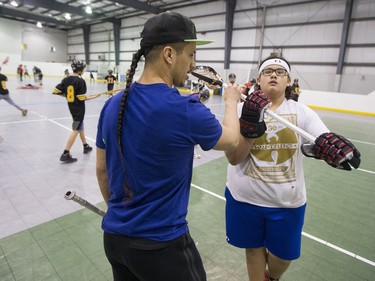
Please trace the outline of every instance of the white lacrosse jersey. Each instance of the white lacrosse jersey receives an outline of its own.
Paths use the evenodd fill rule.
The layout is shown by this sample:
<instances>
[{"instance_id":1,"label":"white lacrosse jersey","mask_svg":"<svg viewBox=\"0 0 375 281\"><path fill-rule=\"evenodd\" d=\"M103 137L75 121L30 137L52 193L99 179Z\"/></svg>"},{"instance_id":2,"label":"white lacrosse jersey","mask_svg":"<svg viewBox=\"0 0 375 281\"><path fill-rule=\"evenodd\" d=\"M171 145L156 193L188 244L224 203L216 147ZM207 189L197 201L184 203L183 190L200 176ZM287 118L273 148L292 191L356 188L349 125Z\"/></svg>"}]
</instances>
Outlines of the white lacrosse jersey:
<instances>
[{"instance_id":1,"label":"white lacrosse jersey","mask_svg":"<svg viewBox=\"0 0 375 281\"><path fill-rule=\"evenodd\" d=\"M257 139L251 149L248 157L241 163L234 166L229 163L227 171L227 186L234 198L238 201L266 207L293 208L299 207L306 203L306 191L302 161L303 155L300 148L301 144L308 141L298 135L293 131L265 114L265 121L267 128L265 134ZM313 136L317 137L322 134L329 131L316 113L311 109L305 105L294 101L285 99L275 112L279 115ZM239 117L242 110L243 102L238 107Z\"/></svg>"}]
</instances>

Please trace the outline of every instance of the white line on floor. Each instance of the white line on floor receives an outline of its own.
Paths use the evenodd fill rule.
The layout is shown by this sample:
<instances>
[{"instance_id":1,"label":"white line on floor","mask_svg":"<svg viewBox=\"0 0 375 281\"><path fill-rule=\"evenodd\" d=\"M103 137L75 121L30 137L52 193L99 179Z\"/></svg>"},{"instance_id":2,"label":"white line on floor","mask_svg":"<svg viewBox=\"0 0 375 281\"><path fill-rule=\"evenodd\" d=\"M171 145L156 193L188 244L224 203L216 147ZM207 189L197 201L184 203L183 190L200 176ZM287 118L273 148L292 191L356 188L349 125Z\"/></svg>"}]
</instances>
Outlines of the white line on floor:
<instances>
[{"instance_id":1,"label":"white line on floor","mask_svg":"<svg viewBox=\"0 0 375 281\"><path fill-rule=\"evenodd\" d=\"M375 145L375 143L372 143L358 140L352 139L350 139L350 141L355 142L366 144L371 145Z\"/></svg>"},{"instance_id":2,"label":"white line on floor","mask_svg":"<svg viewBox=\"0 0 375 281\"><path fill-rule=\"evenodd\" d=\"M345 254L355 258L372 266L375 266L375 262L372 261L344 249L326 241L316 237L312 235L302 231L302 235L313 240L322 244L338 251ZM226 201L225 197L219 195L194 184L190 185L195 188L211 195L224 201Z\"/></svg>"}]
</instances>

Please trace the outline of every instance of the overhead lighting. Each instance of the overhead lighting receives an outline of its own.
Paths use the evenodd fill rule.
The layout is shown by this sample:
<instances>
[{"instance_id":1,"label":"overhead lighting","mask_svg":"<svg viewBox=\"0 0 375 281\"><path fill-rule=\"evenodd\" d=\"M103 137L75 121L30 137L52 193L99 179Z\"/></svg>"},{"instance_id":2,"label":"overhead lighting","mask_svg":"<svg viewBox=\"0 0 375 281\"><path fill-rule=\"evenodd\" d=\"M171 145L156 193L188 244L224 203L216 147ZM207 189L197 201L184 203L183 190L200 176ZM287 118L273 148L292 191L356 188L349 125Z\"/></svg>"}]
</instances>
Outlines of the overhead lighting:
<instances>
[{"instance_id":1,"label":"overhead lighting","mask_svg":"<svg viewBox=\"0 0 375 281\"><path fill-rule=\"evenodd\" d=\"M65 19L70 20L71 19L71 15L68 13L65 14Z\"/></svg>"},{"instance_id":2,"label":"overhead lighting","mask_svg":"<svg viewBox=\"0 0 375 281\"><path fill-rule=\"evenodd\" d=\"M38 21L36 25L38 28L42 28L43 27L41 22Z\"/></svg>"},{"instance_id":3,"label":"overhead lighting","mask_svg":"<svg viewBox=\"0 0 375 281\"><path fill-rule=\"evenodd\" d=\"M18 7L19 6L19 2L15 0L14 0L10 2L11 5L15 7Z\"/></svg>"},{"instance_id":4,"label":"overhead lighting","mask_svg":"<svg viewBox=\"0 0 375 281\"><path fill-rule=\"evenodd\" d=\"M91 14L92 14L92 10L90 6L87 6L85 9L86 13Z\"/></svg>"}]
</instances>

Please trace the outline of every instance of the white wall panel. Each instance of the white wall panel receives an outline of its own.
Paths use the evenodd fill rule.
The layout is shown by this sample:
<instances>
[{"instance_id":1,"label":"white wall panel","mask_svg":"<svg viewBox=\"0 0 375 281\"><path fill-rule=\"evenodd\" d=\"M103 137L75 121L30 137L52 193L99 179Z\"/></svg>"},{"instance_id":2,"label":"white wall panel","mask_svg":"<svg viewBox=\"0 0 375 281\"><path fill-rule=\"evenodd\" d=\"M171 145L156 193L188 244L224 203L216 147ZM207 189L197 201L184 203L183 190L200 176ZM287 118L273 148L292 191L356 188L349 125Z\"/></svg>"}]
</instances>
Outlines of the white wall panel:
<instances>
[{"instance_id":1,"label":"white wall panel","mask_svg":"<svg viewBox=\"0 0 375 281\"><path fill-rule=\"evenodd\" d=\"M102 53L108 52L109 45L108 44L110 43L106 42L99 42L97 43L90 43L90 50L93 52L104 52Z\"/></svg>"},{"instance_id":2,"label":"white wall panel","mask_svg":"<svg viewBox=\"0 0 375 281\"><path fill-rule=\"evenodd\" d=\"M306 73L314 73L321 74L325 75L329 73L332 73L336 75L336 65L332 66L314 65L296 65L298 64L293 65L293 62L291 66L292 68L292 73L300 73L298 74L303 75Z\"/></svg>"},{"instance_id":3,"label":"white wall panel","mask_svg":"<svg viewBox=\"0 0 375 281\"><path fill-rule=\"evenodd\" d=\"M371 0L355 0L353 4L353 11L352 11L354 19L355 18L363 18L372 17L374 16L375 6L375 1Z\"/></svg>"},{"instance_id":4,"label":"white wall panel","mask_svg":"<svg viewBox=\"0 0 375 281\"><path fill-rule=\"evenodd\" d=\"M235 17L234 23L233 25L234 29L238 28L242 28L246 27L247 28L252 27L256 27L257 25L257 11L255 10L251 11L244 11L236 12Z\"/></svg>"},{"instance_id":5,"label":"white wall panel","mask_svg":"<svg viewBox=\"0 0 375 281\"><path fill-rule=\"evenodd\" d=\"M343 19L344 15L345 7L345 2L343 6L342 0L336 1L321 1L314 3L310 3L302 5L298 4L293 6L289 6L273 8L271 6L267 8L266 25L276 25L294 23L299 23L320 21L331 20L339 20Z\"/></svg>"},{"instance_id":6,"label":"white wall panel","mask_svg":"<svg viewBox=\"0 0 375 281\"><path fill-rule=\"evenodd\" d=\"M255 29L249 29L245 30L235 30L233 31L232 40L232 47L253 47L259 44L256 44L257 33Z\"/></svg>"},{"instance_id":7,"label":"white wall panel","mask_svg":"<svg viewBox=\"0 0 375 281\"><path fill-rule=\"evenodd\" d=\"M373 82L375 78L375 68L371 67L359 67L361 66L355 67L349 66L345 68L344 73L345 74L353 74L358 75L365 78L366 79ZM374 86L373 89L374 90L375 90Z\"/></svg>"},{"instance_id":8,"label":"white wall panel","mask_svg":"<svg viewBox=\"0 0 375 281\"><path fill-rule=\"evenodd\" d=\"M6 19L0 18L0 36L2 43L1 45L0 43L0 53L5 53L10 54L19 53L21 56L20 51L21 53L22 35L23 27L22 23L8 20ZM15 34L20 34L16 38ZM0 59L3 60L2 56Z\"/></svg>"},{"instance_id":9,"label":"white wall panel","mask_svg":"<svg viewBox=\"0 0 375 281\"><path fill-rule=\"evenodd\" d=\"M224 52L221 50L212 50L198 49L196 53L196 60L199 61L211 61L220 60L218 61L224 60Z\"/></svg>"},{"instance_id":10,"label":"white wall panel","mask_svg":"<svg viewBox=\"0 0 375 281\"><path fill-rule=\"evenodd\" d=\"M73 44L83 44L84 42L83 35L79 36L74 36L72 37L68 36L67 39L68 45Z\"/></svg>"},{"instance_id":11,"label":"white wall panel","mask_svg":"<svg viewBox=\"0 0 375 281\"><path fill-rule=\"evenodd\" d=\"M221 29L224 30L225 28L225 14L220 14L218 15L207 16L205 17L193 18L194 24L195 22L197 32L198 34L203 31L212 30L217 30Z\"/></svg>"},{"instance_id":12,"label":"white wall panel","mask_svg":"<svg viewBox=\"0 0 375 281\"><path fill-rule=\"evenodd\" d=\"M140 39L135 39L137 40L121 40L120 43L120 51L137 51L139 49L140 43Z\"/></svg>"},{"instance_id":13,"label":"white wall panel","mask_svg":"<svg viewBox=\"0 0 375 281\"><path fill-rule=\"evenodd\" d=\"M375 47L371 47L373 48L348 48L346 52L346 62L353 63L371 63L375 62Z\"/></svg>"},{"instance_id":14,"label":"white wall panel","mask_svg":"<svg viewBox=\"0 0 375 281\"><path fill-rule=\"evenodd\" d=\"M185 15L193 19L194 22L196 22L196 18L195 17L205 16L225 11L226 7L225 1L217 1L215 2L196 5L192 5L181 8L180 8L173 10L173 12L177 12Z\"/></svg>"},{"instance_id":15,"label":"white wall panel","mask_svg":"<svg viewBox=\"0 0 375 281\"><path fill-rule=\"evenodd\" d=\"M69 30L67 33L68 37L73 36L81 35L83 34L83 30L84 29L81 28L77 29Z\"/></svg>"},{"instance_id":16,"label":"white wall panel","mask_svg":"<svg viewBox=\"0 0 375 281\"><path fill-rule=\"evenodd\" d=\"M283 49L283 56L287 59L295 61L316 62L329 62L336 63L338 59L339 53L339 49L337 48L316 48L310 49L304 48L296 49L292 48L294 49Z\"/></svg>"},{"instance_id":17,"label":"white wall panel","mask_svg":"<svg viewBox=\"0 0 375 281\"><path fill-rule=\"evenodd\" d=\"M236 8L237 12L239 10L252 9L257 7L257 1L253 0L237 0L237 4ZM264 2L263 0L262 2Z\"/></svg>"},{"instance_id":18,"label":"white wall panel","mask_svg":"<svg viewBox=\"0 0 375 281\"><path fill-rule=\"evenodd\" d=\"M255 54L258 53L258 52L253 49L233 49L231 53L231 60L234 61L250 61L254 60Z\"/></svg>"},{"instance_id":19,"label":"white wall panel","mask_svg":"<svg viewBox=\"0 0 375 281\"><path fill-rule=\"evenodd\" d=\"M264 46L271 46L275 45L279 46L286 45L299 45L308 47L310 45L333 44L340 44L342 24L324 24L319 25L293 26L284 27L272 28L267 28L265 33Z\"/></svg>"},{"instance_id":20,"label":"white wall panel","mask_svg":"<svg viewBox=\"0 0 375 281\"><path fill-rule=\"evenodd\" d=\"M103 22L103 23L92 25L90 27L90 32L93 33L103 31L113 30L113 24L108 22Z\"/></svg>"},{"instance_id":21,"label":"white wall panel","mask_svg":"<svg viewBox=\"0 0 375 281\"><path fill-rule=\"evenodd\" d=\"M111 30L109 31L105 31L94 33L90 33L89 40L91 42L100 41L104 41L113 40L113 31Z\"/></svg>"},{"instance_id":22,"label":"white wall panel","mask_svg":"<svg viewBox=\"0 0 375 281\"><path fill-rule=\"evenodd\" d=\"M349 44L364 44L368 43L375 44L375 20L371 21L365 22L352 22L350 27L350 31L348 41ZM375 11L374 10L374 14L373 17L375 15Z\"/></svg>"},{"instance_id":23,"label":"white wall panel","mask_svg":"<svg viewBox=\"0 0 375 281\"><path fill-rule=\"evenodd\" d=\"M140 34L142 30L142 26L134 26L130 27L122 28L120 34L120 38L123 39L136 38L140 38Z\"/></svg>"},{"instance_id":24,"label":"white wall panel","mask_svg":"<svg viewBox=\"0 0 375 281\"><path fill-rule=\"evenodd\" d=\"M126 60L124 61L128 61L130 62L132 60L133 52L121 52L120 55L120 60L122 61ZM126 65L130 66L130 64L128 64Z\"/></svg>"}]
</instances>

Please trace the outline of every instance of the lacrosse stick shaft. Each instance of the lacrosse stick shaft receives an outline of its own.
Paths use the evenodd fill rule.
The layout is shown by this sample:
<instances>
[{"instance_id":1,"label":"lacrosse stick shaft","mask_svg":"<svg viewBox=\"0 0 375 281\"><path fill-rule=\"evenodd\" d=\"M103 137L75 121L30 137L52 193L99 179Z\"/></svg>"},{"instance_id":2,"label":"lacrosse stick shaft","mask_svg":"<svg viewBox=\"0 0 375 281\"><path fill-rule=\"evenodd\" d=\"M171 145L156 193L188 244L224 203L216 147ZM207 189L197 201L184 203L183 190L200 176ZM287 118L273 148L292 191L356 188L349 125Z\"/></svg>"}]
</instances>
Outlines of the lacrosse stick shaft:
<instances>
[{"instance_id":1,"label":"lacrosse stick shaft","mask_svg":"<svg viewBox=\"0 0 375 281\"><path fill-rule=\"evenodd\" d=\"M109 95L113 93L121 91L123 89L116 89L108 91L100 93L99 92L99 96L102 95ZM83 95L77 95L77 98L82 101L87 100L88 96L85 94L81 94Z\"/></svg>"},{"instance_id":2,"label":"lacrosse stick shaft","mask_svg":"<svg viewBox=\"0 0 375 281\"><path fill-rule=\"evenodd\" d=\"M76 195L75 191L69 191L64 195L65 199L74 201L85 207L95 213L103 217L105 214L106 213L89 202L82 198Z\"/></svg>"},{"instance_id":3,"label":"lacrosse stick shaft","mask_svg":"<svg viewBox=\"0 0 375 281\"><path fill-rule=\"evenodd\" d=\"M312 143L314 143L316 138L315 138L311 135L303 130L296 126L292 123L282 117L278 115L274 112L270 110L266 110L265 113L266 114L274 119L278 121L301 136L307 140Z\"/></svg>"},{"instance_id":4,"label":"lacrosse stick shaft","mask_svg":"<svg viewBox=\"0 0 375 281\"><path fill-rule=\"evenodd\" d=\"M266 110L265 113L266 114L274 119L278 121L301 136L312 143L314 143L316 138L311 135L298 127L292 123L280 116L274 112L270 110ZM246 96L243 94L241 94L242 99L246 100Z\"/></svg>"}]
</instances>

